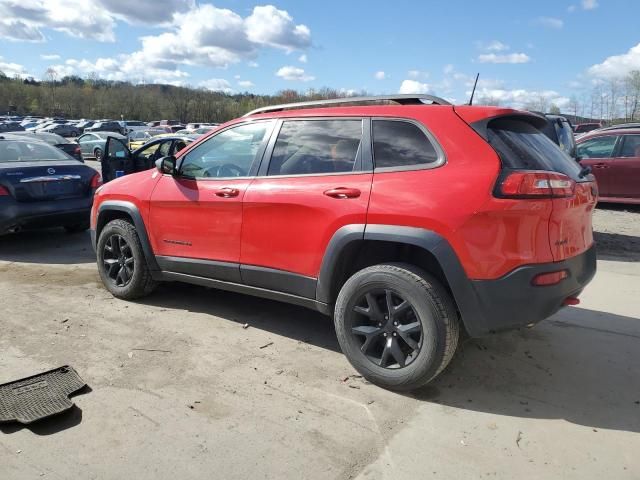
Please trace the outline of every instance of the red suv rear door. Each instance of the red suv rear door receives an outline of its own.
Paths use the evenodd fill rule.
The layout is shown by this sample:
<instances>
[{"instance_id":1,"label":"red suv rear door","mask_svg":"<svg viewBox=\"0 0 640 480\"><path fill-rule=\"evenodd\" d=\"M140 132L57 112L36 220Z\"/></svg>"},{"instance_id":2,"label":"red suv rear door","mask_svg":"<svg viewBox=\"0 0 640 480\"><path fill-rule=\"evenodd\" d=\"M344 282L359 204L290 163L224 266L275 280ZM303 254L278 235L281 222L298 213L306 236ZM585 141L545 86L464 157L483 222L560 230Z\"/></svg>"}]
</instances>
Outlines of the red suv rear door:
<instances>
[{"instance_id":1,"label":"red suv rear door","mask_svg":"<svg viewBox=\"0 0 640 480\"><path fill-rule=\"evenodd\" d=\"M313 297L315 293L315 283L327 245L336 231L346 224L365 224L372 179L371 169L367 160L370 156L369 135L361 118L352 118L288 119L279 122L273 135L258 176L250 185L244 197L241 254L241 271L243 281L250 285L293 293L300 296Z\"/></svg>"},{"instance_id":2,"label":"red suv rear door","mask_svg":"<svg viewBox=\"0 0 640 480\"><path fill-rule=\"evenodd\" d=\"M628 135L623 135L619 151L612 165L613 169L612 182L612 196L630 199L640 199L640 134L632 134Z\"/></svg>"}]
</instances>

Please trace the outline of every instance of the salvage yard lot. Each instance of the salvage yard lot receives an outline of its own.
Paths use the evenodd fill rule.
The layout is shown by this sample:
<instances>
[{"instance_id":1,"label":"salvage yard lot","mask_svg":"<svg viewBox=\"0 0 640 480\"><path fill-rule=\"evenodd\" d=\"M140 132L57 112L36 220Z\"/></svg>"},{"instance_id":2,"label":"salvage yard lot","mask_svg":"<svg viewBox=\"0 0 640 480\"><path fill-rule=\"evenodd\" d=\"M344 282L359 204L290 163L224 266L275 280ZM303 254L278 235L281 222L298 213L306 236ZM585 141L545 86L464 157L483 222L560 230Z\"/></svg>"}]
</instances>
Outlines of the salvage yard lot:
<instances>
[{"instance_id":1,"label":"salvage yard lot","mask_svg":"<svg viewBox=\"0 0 640 480\"><path fill-rule=\"evenodd\" d=\"M73 365L92 390L75 397L77 409L29 428L0 424L0 476L3 480L31 478L304 478L309 479L486 478L640 478L640 208L607 207L596 210L595 225L599 251L599 271L583 295L581 306L567 308L535 328L464 342L448 370L430 386L409 396L388 392L359 379L339 350L330 320L306 309L236 294L180 284L164 284L151 296L135 303L116 300L100 284L87 234L67 235L57 230L0 237L0 296L2 300L0 348L0 383L66 364Z\"/></svg>"}]
</instances>

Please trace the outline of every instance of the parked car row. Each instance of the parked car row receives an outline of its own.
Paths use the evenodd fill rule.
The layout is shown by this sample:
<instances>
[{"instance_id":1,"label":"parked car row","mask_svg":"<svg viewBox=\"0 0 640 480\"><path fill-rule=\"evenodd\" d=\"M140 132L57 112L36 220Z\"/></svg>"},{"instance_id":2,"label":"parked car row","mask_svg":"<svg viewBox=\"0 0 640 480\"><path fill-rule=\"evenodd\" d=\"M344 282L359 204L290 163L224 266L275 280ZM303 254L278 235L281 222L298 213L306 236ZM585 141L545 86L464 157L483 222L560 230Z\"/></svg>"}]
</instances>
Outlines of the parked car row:
<instances>
[{"instance_id":1,"label":"parked car row","mask_svg":"<svg viewBox=\"0 0 640 480\"><path fill-rule=\"evenodd\" d=\"M219 125L214 123L190 123L185 125L176 120L161 120L146 123L138 120L124 120L102 119L92 120L86 119L72 120L56 117L51 118L33 117L6 116L0 118L0 133L19 131L44 132L56 134L65 137L77 137L83 133L94 132L111 132L128 135L136 131L147 130L153 127L161 129L163 133L175 133L180 130L187 134L199 129L198 135L207 130Z\"/></svg>"}]
</instances>

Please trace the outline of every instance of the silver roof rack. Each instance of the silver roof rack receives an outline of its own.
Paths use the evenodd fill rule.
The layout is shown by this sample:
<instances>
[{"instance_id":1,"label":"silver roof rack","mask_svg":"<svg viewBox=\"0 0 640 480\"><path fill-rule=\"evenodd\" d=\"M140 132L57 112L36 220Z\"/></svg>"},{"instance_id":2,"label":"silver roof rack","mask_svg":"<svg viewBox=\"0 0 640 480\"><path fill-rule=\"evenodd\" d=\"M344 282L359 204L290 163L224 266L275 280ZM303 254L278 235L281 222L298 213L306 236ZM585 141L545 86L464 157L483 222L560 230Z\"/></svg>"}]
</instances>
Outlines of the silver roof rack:
<instances>
[{"instance_id":1,"label":"silver roof rack","mask_svg":"<svg viewBox=\"0 0 640 480\"><path fill-rule=\"evenodd\" d=\"M451 103L439 97L425 94L399 94L395 95L368 96L362 97L348 97L336 99L309 101L268 106L259 108L251 111L242 116L245 117L260 113L265 113L296 109L305 108L316 107L335 106L343 104L395 102L401 105L425 105L425 102L430 102L434 105L451 105Z\"/></svg>"}]
</instances>

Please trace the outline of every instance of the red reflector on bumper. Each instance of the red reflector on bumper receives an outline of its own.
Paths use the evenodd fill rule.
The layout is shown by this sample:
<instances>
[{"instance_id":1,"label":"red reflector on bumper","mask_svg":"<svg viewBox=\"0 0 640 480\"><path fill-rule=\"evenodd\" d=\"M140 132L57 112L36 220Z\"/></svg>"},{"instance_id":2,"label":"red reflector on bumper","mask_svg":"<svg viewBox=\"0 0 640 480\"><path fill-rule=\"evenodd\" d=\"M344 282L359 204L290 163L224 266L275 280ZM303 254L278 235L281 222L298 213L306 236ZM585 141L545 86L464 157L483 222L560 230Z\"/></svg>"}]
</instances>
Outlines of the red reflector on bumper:
<instances>
[{"instance_id":1,"label":"red reflector on bumper","mask_svg":"<svg viewBox=\"0 0 640 480\"><path fill-rule=\"evenodd\" d=\"M568 273L567 270L562 270L560 271L544 273L538 275L533 278L532 283L535 286L548 286L557 284L568 277Z\"/></svg>"},{"instance_id":2,"label":"red reflector on bumper","mask_svg":"<svg viewBox=\"0 0 640 480\"><path fill-rule=\"evenodd\" d=\"M580 304L580 299L576 297L568 297L563 301L563 305L567 306L571 306Z\"/></svg>"}]
</instances>

